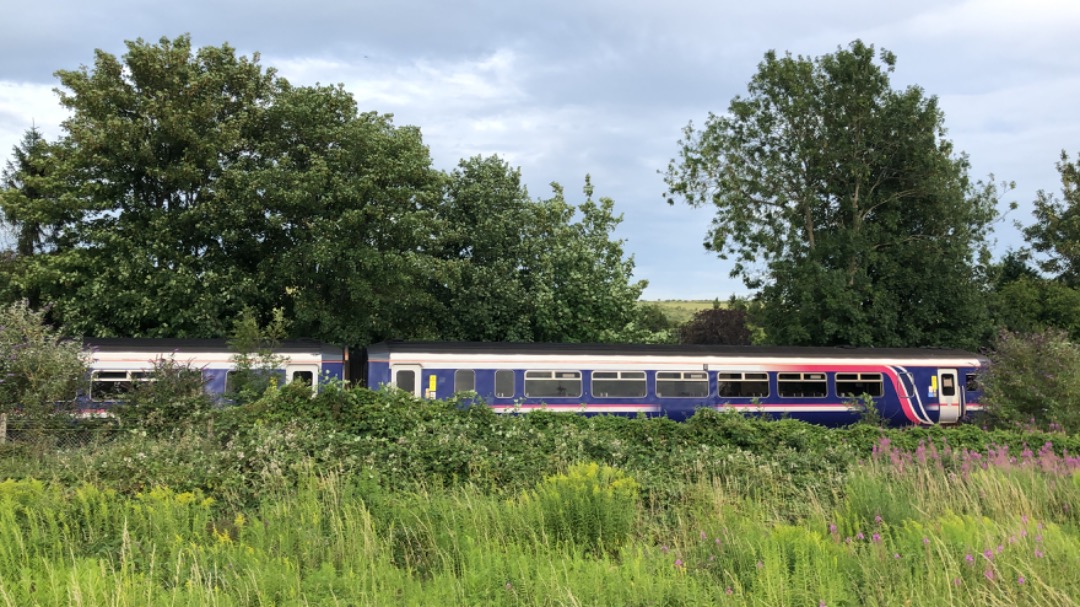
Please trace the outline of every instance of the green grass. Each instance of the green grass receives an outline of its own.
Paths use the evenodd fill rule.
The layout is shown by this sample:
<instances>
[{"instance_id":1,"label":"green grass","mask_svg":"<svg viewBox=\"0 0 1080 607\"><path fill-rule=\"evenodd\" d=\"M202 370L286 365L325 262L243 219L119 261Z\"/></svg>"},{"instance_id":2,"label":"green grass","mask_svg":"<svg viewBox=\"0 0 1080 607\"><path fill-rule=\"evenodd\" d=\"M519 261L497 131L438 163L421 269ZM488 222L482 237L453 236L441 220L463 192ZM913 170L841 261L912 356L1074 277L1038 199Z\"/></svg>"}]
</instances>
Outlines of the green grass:
<instances>
[{"instance_id":1,"label":"green grass","mask_svg":"<svg viewBox=\"0 0 1080 607\"><path fill-rule=\"evenodd\" d=\"M73 486L29 480L0 482L0 605L793 605L1076 605L1080 599L1080 518L1071 508L1080 503L1080 475L1068 461L1049 453L1016 458L899 450L883 442L876 455L819 485L793 492L778 473L689 475L680 494L660 505L644 498L631 476L607 466L583 465L536 482L532 489L510 493L468 485L390 491L352 474L299 461L298 483L275 485L250 506L225 505L198 491L178 492L162 487L127 495L89 483Z\"/></svg>"},{"instance_id":2,"label":"green grass","mask_svg":"<svg viewBox=\"0 0 1080 607\"><path fill-rule=\"evenodd\" d=\"M654 301L645 301L641 303L658 306L663 311L670 321L678 325L683 324L688 321L699 311L707 309L711 309L714 305L714 300L658 300ZM720 302L721 307L726 305L725 301Z\"/></svg>"}]
</instances>

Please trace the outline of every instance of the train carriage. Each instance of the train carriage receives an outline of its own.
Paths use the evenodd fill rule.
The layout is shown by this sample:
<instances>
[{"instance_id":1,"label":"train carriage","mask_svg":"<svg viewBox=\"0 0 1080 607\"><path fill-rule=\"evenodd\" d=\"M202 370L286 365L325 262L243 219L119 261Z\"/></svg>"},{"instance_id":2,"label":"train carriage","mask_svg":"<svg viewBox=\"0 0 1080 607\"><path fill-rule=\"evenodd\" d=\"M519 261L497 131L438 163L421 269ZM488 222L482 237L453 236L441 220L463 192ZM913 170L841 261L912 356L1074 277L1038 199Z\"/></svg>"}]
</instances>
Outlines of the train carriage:
<instances>
[{"instance_id":1,"label":"train carriage","mask_svg":"<svg viewBox=\"0 0 1080 607\"><path fill-rule=\"evenodd\" d=\"M977 375L985 360L960 350L651 345L615 345L386 342L369 347L366 353L367 382L372 386L391 385L424 398L444 399L462 391L473 391L497 412L525 412L539 408L588 414L661 415L677 420L689 417L701 407L800 419L826 425L845 425L857 420L865 406L873 406L883 418L896 425L954 423L981 406Z\"/></svg>"},{"instance_id":2,"label":"train carriage","mask_svg":"<svg viewBox=\"0 0 1080 607\"><path fill-rule=\"evenodd\" d=\"M957 350L654 345L385 342L354 351L309 340L285 341L273 353L284 362L278 372L284 382L305 381L317 391L320 383L332 379L349 381L377 389L388 385L426 399L444 399L463 392L473 392L496 412L513 413L542 409L580 413L661 416L682 421L701 407L789 418L827 425L843 425L855 422L868 406L893 425L953 424L980 407L977 375L986 362L977 355ZM86 342L93 350L92 375L86 408L107 408L137 381L147 380L156 360L166 358L200 371L207 391L219 397L229 392L229 375L235 368L234 355L224 340L174 339L94 339Z\"/></svg>"}]
</instances>

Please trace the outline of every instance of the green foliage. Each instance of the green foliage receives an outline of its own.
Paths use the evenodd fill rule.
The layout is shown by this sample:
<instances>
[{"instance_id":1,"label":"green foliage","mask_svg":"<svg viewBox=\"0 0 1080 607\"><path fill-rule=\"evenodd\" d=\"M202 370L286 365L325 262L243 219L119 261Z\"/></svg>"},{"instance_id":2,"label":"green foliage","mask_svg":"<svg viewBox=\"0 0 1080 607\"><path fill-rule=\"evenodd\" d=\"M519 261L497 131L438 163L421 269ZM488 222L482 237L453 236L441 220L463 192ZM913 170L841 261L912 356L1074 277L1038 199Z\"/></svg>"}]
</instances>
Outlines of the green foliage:
<instances>
[{"instance_id":1,"label":"green foliage","mask_svg":"<svg viewBox=\"0 0 1080 607\"><path fill-rule=\"evenodd\" d=\"M1057 280L1049 280L1034 276L1024 275L1001 286L992 296L992 312L997 324L1006 330L1016 333L1035 333L1050 329L1062 330L1073 340L1080 340L1080 291Z\"/></svg>"},{"instance_id":2,"label":"green foliage","mask_svg":"<svg viewBox=\"0 0 1080 607\"><path fill-rule=\"evenodd\" d=\"M634 478L615 468L592 462L571 466L566 473L547 477L534 491L521 496L525 504L535 501L539 509L543 527L551 540L597 556L606 554L617 555L620 549L630 538L636 522L640 487Z\"/></svg>"},{"instance_id":3,"label":"green foliage","mask_svg":"<svg viewBox=\"0 0 1080 607\"><path fill-rule=\"evenodd\" d=\"M636 303L646 283L632 280L633 260L624 256L623 242L611 237L621 220L609 198L593 199L593 187L587 175L583 191L586 200L576 205L567 201L561 186L553 183L553 198L532 200L521 182L520 172L496 157L475 157L461 162L448 178L439 216L448 222L438 237L438 269L430 289L443 307L436 333L444 339L492 341L583 342L630 341L648 335Z\"/></svg>"},{"instance_id":4,"label":"green foliage","mask_svg":"<svg viewBox=\"0 0 1080 607\"><path fill-rule=\"evenodd\" d=\"M88 374L87 362L81 343L63 338L60 333L44 322L44 312L31 309L24 301L0 307L0 413L17 413L21 423L32 428L62 419L72 409L77 394Z\"/></svg>"},{"instance_id":5,"label":"green foliage","mask_svg":"<svg viewBox=\"0 0 1080 607\"><path fill-rule=\"evenodd\" d=\"M266 327L260 326L253 310L248 307L235 319L232 335L228 343L230 349L235 352L232 357L234 369L230 371L225 394L239 404L251 402L261 396L269 389L277 386L280 379L276 373L286 363L286 358L275 354L275 349L287 333L287 325L283 311L279 308L273 309L273 318ZM310 386L307 391L310 397Z\"/></svg>"},{"instance_id":6,"label":"green foliage","mask_svg":"<svg viewBox=\"0 0 1080 607\"><path fill-rule=\"evenodd\" d=\"M748 326L746 310L737 308L716 308L698 311L692 319L682 326L679 331L679 342L685 344L744 345L749 345L751 341L751 332Z\"/></svg>"},{"instance_id":7,"label":"green foliage","mask_svg":"<svg viewBox=\"0 0 1080 607\"><path fill-rule=\"evenodd\" d=\"M1080 350L1062 331L1049 329L1038 333L1029 334L1001 333L990 356L991 363L982 380L989 414L995 423L1006 426L1029 424L1044 427L1056 423L1071 433L1080 432Z\"/></svg>"},{"instance_id":8,"label":"green foliage","mask_svg":"<svg viewBox=\"0 0 1080 607\"><path fill-rule=\"evenodd\" d=\"M153 361L153 368L146 380L134 382L132 389L125 394L122 402L116 405L111 411L125 428L141 430L152 436L164 436L189 428L194 424L205 421L213 403L209 394L205 391L202 371L167 357Z\"/></svg>"},{"instance_id":9,"label":"green foliage","mask_svg":"<svg viewBox=\"0 0 1080 607\"><path fill-rule=\"evenodd\" d=\"M733 273L759 292L762 306L756 318L773 344L908 346L976 346L989 331L980 266L985 260L985 236L995 215L996 188L969 183L967 161L946 141L938 102L916 87L895 91L889 82L896 56L856 41L847 48L815 59L768 52L749 84L747 97L735 97L725 114L711 114L702 129L686 126L679 156L670 162L665 178L671 203L679 197L692 206L711 205L718 209L705 246L736 262Z\"/></svg>"},{"instance_id":10,"label":"green foliage","mask_svg":"<svg viewBox=\"0 0 1080 607\"><path fill-rule=\"evenodd\" d=\"M1075 163L1069 161L1068 154L1063 150L1057 166L1062 181L1062 198L1058 199L1051 193L1040 190L1034 203L1036 223L1023 230L1034 251L1046 255L1039 264L1042 270L1054 275L1065 284L1071 287L1080 287L1080 218L1080 156Z\"/></svg>"}]
</instances>

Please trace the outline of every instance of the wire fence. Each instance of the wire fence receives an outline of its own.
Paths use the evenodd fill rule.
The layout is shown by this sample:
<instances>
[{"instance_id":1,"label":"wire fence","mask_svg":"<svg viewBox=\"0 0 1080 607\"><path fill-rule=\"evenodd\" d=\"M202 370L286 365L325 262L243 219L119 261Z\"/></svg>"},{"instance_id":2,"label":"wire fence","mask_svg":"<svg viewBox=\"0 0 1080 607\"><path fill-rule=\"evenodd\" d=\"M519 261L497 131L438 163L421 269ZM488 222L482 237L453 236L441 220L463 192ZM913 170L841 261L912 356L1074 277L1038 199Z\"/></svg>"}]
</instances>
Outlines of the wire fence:
<instances>
[{"instance_id":1,"label":"wire fence","mask_svg":"<svg viewBox=\"0 0 1080 607\"><path fill-rule=\"evenodd\" d=\"M82 420L69 418L58 424L29 423L23 419L10 417L6 414L0 414L0 446L15 447L32 445L39 449L62 450L80 448L93 444L112 440L118 433L118 428L113 420L103 419Z\"/></svg>"}]
</instances>

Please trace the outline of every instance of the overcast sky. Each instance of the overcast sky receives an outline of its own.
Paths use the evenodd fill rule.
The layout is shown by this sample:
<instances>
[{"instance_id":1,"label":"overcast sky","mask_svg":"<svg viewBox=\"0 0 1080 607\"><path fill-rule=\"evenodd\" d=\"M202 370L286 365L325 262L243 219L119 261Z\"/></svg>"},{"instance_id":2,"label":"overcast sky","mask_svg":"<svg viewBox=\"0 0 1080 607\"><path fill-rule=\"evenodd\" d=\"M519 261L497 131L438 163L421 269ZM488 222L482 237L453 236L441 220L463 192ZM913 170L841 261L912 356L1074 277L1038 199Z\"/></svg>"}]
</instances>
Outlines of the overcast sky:
<instances>
[{"instance_id":1,"label":"overcast sky","mask_svg":"<svg viewBox=\"0 0 1080 607\"><path fill-rule=\"evenodd\" d=\"M1021 203L996 229L997 253L1023 244L1011 222L1031 223L1031 202L1039 189L1061 192L1055 164L1063 148L1074 158L1080 150L1080 4L1077 0L847 0L727 2L720 1L548 0L544 2L408 0L385 2L330 0L191 0L156 4L137 0L46 0L5 9L0 24L0 160L6 160L26 129L35 123L50 140L57 137L65 114L56 101L54 71L92 64L95 48L122 55L125 40L157 40L190 32L195 46L229 44L245 55L261 52L262 62L296 85L342 83L363 110L394 114L396 125L419 125L437 167L450 170L464 157L497 154L520 169L533 197L547 197L553 180L578 195L586 173L591 174L597 195L612 197L625 220L617 233L636 260L636 277L649 280L646 299L723 299L746 290L728 276L729 267L701 247L712 212L664 203L661 171L676 153L681 129L691 120L700 125L710 111L722 113L735 95L742 94L767 49L818 57L858 39L897 54L894 88L917 84L940 99L951 141L970 156L974 178L1016 181L1017 188L1006 200Z\"/></svg>"}]
</instances>

